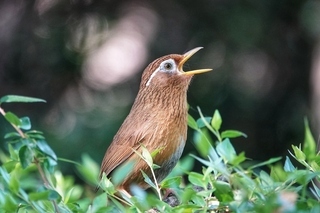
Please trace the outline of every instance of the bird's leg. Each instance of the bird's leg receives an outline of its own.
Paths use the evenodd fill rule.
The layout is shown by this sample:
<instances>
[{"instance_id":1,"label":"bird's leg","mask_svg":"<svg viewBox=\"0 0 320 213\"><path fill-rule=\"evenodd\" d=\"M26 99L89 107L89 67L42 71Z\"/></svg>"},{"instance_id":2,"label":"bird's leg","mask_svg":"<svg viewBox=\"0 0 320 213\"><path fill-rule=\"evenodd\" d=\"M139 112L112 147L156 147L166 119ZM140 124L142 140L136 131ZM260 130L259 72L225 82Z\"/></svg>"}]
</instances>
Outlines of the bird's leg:
<instances>
[{"instance_id":1,"label":"bird's leg","mask_svg":"<svg viewBox=\"0 0 320 213\"><path fill-rule=\"evenodd\" d=\"M180 202L176 193L173 189L167 188L169 189L164 189L164 194L162 198L162 200L168 204L173 207L179 205L180 203Z\"/></svg>"}]
</instances>

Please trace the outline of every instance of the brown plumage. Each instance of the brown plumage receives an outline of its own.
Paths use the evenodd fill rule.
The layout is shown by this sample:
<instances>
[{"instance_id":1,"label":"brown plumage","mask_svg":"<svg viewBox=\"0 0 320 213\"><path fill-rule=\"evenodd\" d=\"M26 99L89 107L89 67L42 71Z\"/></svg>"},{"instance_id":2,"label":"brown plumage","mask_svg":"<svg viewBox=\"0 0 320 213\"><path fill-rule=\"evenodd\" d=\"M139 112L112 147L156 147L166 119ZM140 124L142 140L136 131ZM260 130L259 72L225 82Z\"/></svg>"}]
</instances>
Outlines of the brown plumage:
<instances>
[{"instance_id":1,"label":"brown plumage","mask_svg":"<svg viewBox=\"0 0 320 213\"><path fill-rule=\"evenodd\" d=\"M154 170L158 182L161 182L170 172L176 164L181 156L187 137L187 90L192 77L195 74L206 72L212 69L203 69L186 72L183 72L182 67L185 62L195 53L202 48L196 48L191 50L183 55L173 54L161 57L150 63L143 72L139 91L129 114L118 131L106 152L102 162L100 177L104 171L107 177L112 177L112 172L124 163L131 161L135 162L133 168L122 182L117 187L118 190L130 195L130 185L135 184L145 189L148 188L141 173L141 170L151 177L151 171L147 165L133 150L141 153L141 145L145 146L150 153L157 149L160 149L159 153L154 157L154 163L161 167Z\"/></svg>"}]
</instances>

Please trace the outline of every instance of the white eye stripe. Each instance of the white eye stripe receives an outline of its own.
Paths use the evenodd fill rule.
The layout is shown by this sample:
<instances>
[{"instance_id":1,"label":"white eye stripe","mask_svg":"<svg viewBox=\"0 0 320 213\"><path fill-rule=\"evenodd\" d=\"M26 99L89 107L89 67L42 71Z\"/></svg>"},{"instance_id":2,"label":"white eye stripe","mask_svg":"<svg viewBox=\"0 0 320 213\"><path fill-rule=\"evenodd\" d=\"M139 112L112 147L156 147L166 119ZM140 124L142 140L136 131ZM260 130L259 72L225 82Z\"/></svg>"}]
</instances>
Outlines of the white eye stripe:
<instances>
[{"instance_id":1,"label":"white eye stripe","mask_svg":"<svg viewBox=\"0 0 320 213\"><path fill-rule=\"evenodd\" d=\"M168 73L175 71L176 69L176 65L174 60L173 59L169 59L167 60L162 62L159 66L151 75L146 84L146 86L149 86L151 82L151 81L159 71L162 72L170 72Z\"/></svg>"},{"instance_id":2,"label":"white eye stripe","mask_svg":"<svg viewBox=\"0 0 320 213\"><path fill-rule=\"evenodd\" d=\"M152 79L160 69L159 68L155 70L150 77L146 84L146 86L149 86Z\"/></svg>"}]
</instances>

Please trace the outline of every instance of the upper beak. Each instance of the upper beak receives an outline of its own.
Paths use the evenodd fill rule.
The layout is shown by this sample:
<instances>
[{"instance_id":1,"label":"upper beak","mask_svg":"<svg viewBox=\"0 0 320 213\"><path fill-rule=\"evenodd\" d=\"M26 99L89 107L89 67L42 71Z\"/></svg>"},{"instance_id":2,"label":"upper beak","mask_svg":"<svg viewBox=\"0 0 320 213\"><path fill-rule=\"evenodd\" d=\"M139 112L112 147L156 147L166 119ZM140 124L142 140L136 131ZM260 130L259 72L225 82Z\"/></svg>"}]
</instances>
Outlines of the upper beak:
<instances>
[{"instance_id":1,"label":"upper beak","mask_svg":"<svg viewBox=\"0 0 320 213\"><path fill-rule=\"evenodd\" d=\"M184 54L183 53L183 58L180 62L178 66L178 70L182 72L179 74L186 75L191 75L203 73L213 70L211 69L200 69L184 72L183 70L183 66L186 61L193 55L201 49L204 47L198 47L196 48L195 48L191 50Z\"/></svg>"}]
</instances>

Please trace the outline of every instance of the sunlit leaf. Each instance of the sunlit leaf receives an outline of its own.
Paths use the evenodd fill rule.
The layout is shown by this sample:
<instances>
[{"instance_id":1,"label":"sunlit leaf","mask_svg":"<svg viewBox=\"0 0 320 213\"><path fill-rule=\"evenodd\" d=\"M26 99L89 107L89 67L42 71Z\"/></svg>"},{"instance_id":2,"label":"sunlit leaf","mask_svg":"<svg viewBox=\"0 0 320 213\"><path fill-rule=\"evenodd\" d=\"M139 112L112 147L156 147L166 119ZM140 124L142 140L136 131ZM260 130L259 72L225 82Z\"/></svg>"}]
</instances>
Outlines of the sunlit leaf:
<instances>
[{"instance_id":1,"label":"sunlit leaf","mask_svg":"<svg viewBox=\"0 0 320 213\"><path fill-rule=\"evenodd\" d=\"M189 114L188 113L187 122L189 127L195 130L199 129L198 128L197 123L193 117Z\"/></svg>"},{"instance_id":2,"label":"sunlit leaf","mask_svg":"<svg viewBox=\"0 0 320 213\"><path fill-rule=\"evenodd\" d=\"M226 130L227 131L223 131L221 134L222 139L227 138L234 138L241 137L241 136L246 138L247 136L246 134L240 131L234 130Z\"/></svg>"},{"instance_id":3,"label":"sunlit leaf","mask_svg":"<svg viewBox=\"0 0 320 213\"><path fill-rule=\"evenodd\" d=\"M305 157L310 160L314 158L316 154L317 150L316 145L316 143L310 129L307 119L305 118L304 122L305 124L305 134L304 141L302 149L303 153L307 156Z\"/></svg>"},{"instance_id":4,"label":"sunlit leaf","mask_svg":"<svg viewBox=\"0 0 320 213\"><path fill-rule=\"evenodd\" d=\"M211 148L212 148L211 142L208 140L211 139L210 135L208 133L207 129L203 129L196 132L195 131L194 138L194 142L195 146L202 157L207 157Z\"/></svg>"},{"instance_id":5,"label":"sunlit leaf","mask_svg":"<svg viewBox=\"0 0 320 213\"><path fill-rule=\"evenodd\" d=\"M152 157L150 153L146 148L142 146L142 156L147 164L148 164L149 167L152 167L153 161Z\"/></svg>"},{"instance_id":6,"label":"sunlit leaf","mask_svg":"<svg viewBox=\"0 0 320 213\"><path fill-rule=\"evenodd\" d=\"M21 126L21 122L20 120L14 113L10 112L6 112L5 116L4 116L7 121L12 124L18 127Z\"/></svg>"},{"instance_id":7,"label":"sunlit leaf","mask_svg":"<svg viewBox=\"0 0 320 213\"><path fill-rule=\"evenodd\" d=\"M287 174L289 174L285 171L284 170L283 166L279 163L279 164L271 166L270 176L275 180L273 181L280 182L285 182L287 179Z\"/></svg>"},{"instance_id":8,"label":"sunlit leaf","mask_svg":"<svg viewBox=\"0 0 320 213\"><path fill-rule=\"evenodd\" d=\"M245 156L245 154L246 153L242 152L240 154L235 157L232 161L233 162L230 162L232 165L237 166L239 165L247 159Z\"/></svg>"},{"instance_id":9,"label":"sunlit leaf","mask_svg":"<svg viewBox=\"0 0 320 213\"><path fill-rule=\"evenodd\" d=\"M106 177L105 173L102 173L101 182L100 180L99 187L100 187L107 193L111 195L114 195L112 194L116 193L115 187L114 185L108 177Z\"/></svg>"},{"instance_id":10,"label":"sunlit leaf","mask_svg":"<svg viewBox=\"0 0 320 213\"><path fill-rule=\"evenodd\" d=\"M8 96L4 96L0 98L0 104L4 103L17 102L26 102L24 103L31 102L46 102L45 100L37 98L29 97L25 96L13 95L6 95Z\"/></svg>"},{"instance_id":11,"label":"sunlit leaf","mask_svg":"<svg viewBox=\"0 0 320 213\"><path fill-rule=\"evenodd\" d=\"M211 127L212 125L213 129L218 130L220 129L222 123L222 119L220 114L218 110L215 110L214 114L211 121Z\"/></svg>"},{"instance_id":12,"label":"sunlit leaf","mask_svg":"<svg viewBox=\"0 0 320 213\"><path fill-rule=\"evenodd\" d=\"M292 146L294 153L294 154L297 159L298 160L302 161L306 160L306 157L302 150L296 146L292 145Z\"/></svg>"}]
</instances>

